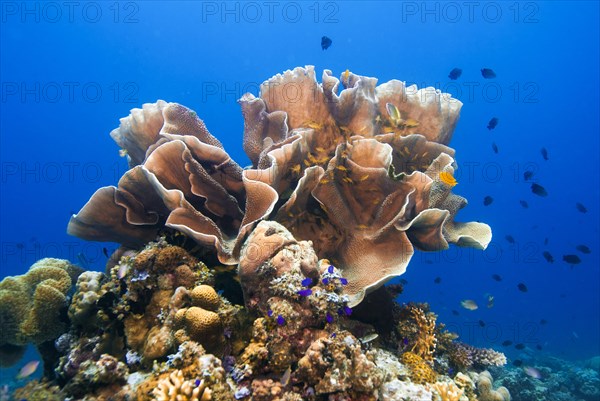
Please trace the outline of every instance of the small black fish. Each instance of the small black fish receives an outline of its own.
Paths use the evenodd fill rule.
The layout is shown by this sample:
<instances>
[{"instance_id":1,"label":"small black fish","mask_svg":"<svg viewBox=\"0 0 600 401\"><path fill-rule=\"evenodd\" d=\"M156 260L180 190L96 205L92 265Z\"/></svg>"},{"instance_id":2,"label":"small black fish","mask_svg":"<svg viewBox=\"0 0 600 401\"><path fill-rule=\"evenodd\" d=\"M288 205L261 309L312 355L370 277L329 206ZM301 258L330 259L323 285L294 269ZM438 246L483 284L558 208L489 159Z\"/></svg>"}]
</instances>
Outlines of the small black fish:
<instances>
[{"instance_id":1,"label":"small black fish","mask_svg":"<svg viewBox=\"0 0 600 401\"><path fill-rule=\"evenodd\" d=\"M495 154L497 154L499 150L498 151L498 147L494 141L492 144L492 148Z\"/></svg>"},{"instance_id":2,"label":"small black fish","mask_svg":"<svg viewBox=\"0 0 600 401\"><path fill-rule=\"evenodd\" d=\"M496 281L498 282L502 281L502 277L500 275L496 274L492 274L492 278Z\"/></svg>"},{"instance_id":3,"label":"small black fish","mask_svg":"<svg viewBox=\"0 0 600 401\"><path fill-rule=\"evenodd\" d=\"M525 200L521 200L519 201L520 205L524 208L528 208L529 207L527 202Z\"/></svg>"},{"instance_id":4,"label":"small black fish","mask_svg":"<svg viewBox=\"0 0 600 401\"><path fill-rule=\"evenodd\" d=\"M528 181L533 177L534 173L532 171L528 170L524 172L523 175L525 181Z\"/></svg>"},{"instance_id":5,"label":"small black fish","mask_svg":"<svg viewBox=\"0 0 600 401\"><path fill-rule=\"evenodd\" d=\"M102 251L105 256L105 257L109 258L109 256L108 251L106 247L104 247L103 246Z\"/></svg>"},{"instance_id":6,"label":"small black fish","mask_svg":"<svg viewBox=\"0 0 600 401\"><path fill-rule=\"evenodd\" d=\"M540 151L542 156L545 161L549 160L548 153L547 149L542 147Z\"/></svg>"},{"instance_id":7,"label":"small black fish","mask_svg":"<svg viewBox=\"0 0 600 401\"><path fill-rule=\"evenodd\" d=\"M434 283L437 284L441 283L441 277L437 277L434 279Z\"/></svg>"},{"instance_id":8,"label":"small black fish","mask_svg":"<svg viewBox=\"0 0 600 401\"><path fill-rule=\"evenodd\" d=\"M322 50L326 50L327 49L331 46L332 42L332 40L326 36L323 36L321 39L321 44Z\"/></svg>"},{"instance_id":9,"label":"small black fish","mask_svg":"<svg viewBox=\"0 0 600 401\"><path fill-rule=\"evenodd\" d=\"M513 344L514 343L510 340L507 340L503 341L501 345L504 346L509 346Z\"/></svg>"},{"instance_id":10,"label":"small black fish","mask_svg":"<svg viewBox=\"0 0 600 401\"><path fill-rule=\"evenodd\" d=\"M527 292L528 290L527 286L523 283L519 283L517 286L518 289L522 292Z\"/></svg>"},{"instance_id":11,"label":"small black fish","mask_svg":"<svg viewBox=\"0 0 600 401\"><path fill-rule=\"evenodd\" d=\"M488 122L487 129L490 130L494 129L497 125L499 121L500 120L496 117L494 117Z\"/></svg>"},{"instance_id":12,"label":"small black fish","mask_svg":"<svg viewBox=\"0 0 600 401\"><path fill-rule=\"evenodd\" d=\"M580 245L576 246L576 249L581 252L585 254L590 254L591 252L590 248L585 245L581 244L583 245Z\"/></svg>"},{"instance_id":13,"label":"small black fish","mask_svg":"<svg viewBox=\"0 0 600 401\"><path fill-rule=\"evenodd\" d=\"M521 360L518 359L513 361L513 365L516 367L518 367L522 366L523 363L522 360Z\"/></svg>"},{"instance_id":14,"label":"small black fish","mask_svg":"<svg viewBox=\"0 0 600 401\"><path fill-rule=\"evenodd\" d=\"M486 79L491 79L496 78L496 74L492 69L486 68L481 69L481 71L482 76Z\"/></svg>"},{"instance_id":15,"label":"small black fish","mask_svg":"<svg viewBox=\"0 0 600 401\"><path fill-rule=\"evenodd\" d=\"M483 201L483 205L485 206L489 206L493 202L493 198L490 196L486 196Z\"/></svg>"},{"instance_id":16,"label":"small black fish","mask_svg":"<svg viewBox=\"0 0 600 401\"><path fill-rule=\"evenodd\" d=\"M458 68L453 68L450 72L448 76L451 80L455 80L459 78L460 77L462 73L462 69Z\"/></svg>"},{"instance_id":17,"label":"small black fish","mask_svg":"<svg viewBox=\"0 0 600 401\"><path fill-rule=\"evenodd\" d=\"M478 322L480 327L485 327L486 324L485 323L483 320L479 320Z\"/></svg>"},{"instance_id":18,"label":"small black fish","mask_svg":"<svg viewBox=\"0 0 600 401\"><path fill-rule=\"evenodd\" d=\"M517 350L521 350L525 348L525 345L523 343L519 343L515 345L515 347Z\"/></svg>"},{"instance_id":19,"label":"small black fish","mask_svg":"<svg viewBox=\"0 0 600 401\"><path fill-rule=\"evenodd\" d=\"M577 201L576 206L577 210L582 213L587 213L587 208L582 204L578 202Z\"/></svg>"},{"instance_id":20,"label":"small black fish","mask_svg":"<svg viewBox=\"0 0 600 401\"><path fill-rule=\"evenodd\" d=\"M533 183L531 185L531 191L535 194L541 197L545 197L549 195L548 194L545 188L539 184Z\"/></svg>"},{"instance_id":21,"label":"small black fish","mask_svg":"<svg viewBox=\"0 0 600 401\"><path fill-rule=\"evenodd\" d=\"M572 254L567 254L569 255L563 255L563 261L564 261L569 264L574 265L581 263L581 259L576 255Z\"/></svg>"},{"instance_id":22,"label":"small black fish","mask_svg":"<svg viewBox=\"0 0 600 401\"><path fill-rule=\"evenodd\" d=\"M545 319L541 319L539 323L542 325L544 325L548 323L549 322Z\"/></svg>"},{"instance_id":23,"label":"small black fish","mask_svg":"<svg viewBox=\"0 0 600 401\"><path fill-rule=\"evenodd\" d=\"M24 249L25 245L23 242L20 242L16 244L16 248L20 250Z\"/></svg>"},{"instance_id":24,"label":"small black fish","mask_svg":"<svg viewBox=\"0 0 600 401\"><path fill-rule=\"evenodd\" d=\"M540 351L542 350L542 346L538 344L537 346L536 344L536 349Z\"/></svg>"},{"instance_id":25,"label":"small black fish","mask_svg":"<svg viewBox=\"0 0 600 401\"><path fill-rule=\"evenodd\" d=\"M544 240L544 245L548 245L549 239L547 236Z\"/></svg>"},{"instance_id":26,"label":"small black fish","mask_svg":"<svg viewBox=\"0 0 600 401\"><path fill-rule=\"evenodd\" d=\"M515 244L515 239L510 235L506 235L505 238L509 243L514 244Z\"/></svg>"},{"instance_id":27,"label":"small black fish","mask_svg":"<svg viewBox=\"0 0 600 401\"><path fill-rule=\"evenodd\" d=\"M554 262L554 258L553 257L548 251L544 251L542 255L546 260L548 263L552 263Z\"/></svg>"},{"instance_id":28,"label":"small black fish","mask_svg":"<svg viewBox=\"0 0 600 401\"><path fill-rule=\"evenodd\" d=\"M402 285L407 285L408 283L409 282L405 279L401 279L399 280Z\"/></svg>"},{"instance_id":29,"label":"small black fish","mask_svg":"<svg viewBox=\"0 0 600 401\"><path fill-rule=\"evenodd\" d=\"M452 310L452 314L455 316L459 316L459 312L455 310Z\"/></svg>"}]
</instances>

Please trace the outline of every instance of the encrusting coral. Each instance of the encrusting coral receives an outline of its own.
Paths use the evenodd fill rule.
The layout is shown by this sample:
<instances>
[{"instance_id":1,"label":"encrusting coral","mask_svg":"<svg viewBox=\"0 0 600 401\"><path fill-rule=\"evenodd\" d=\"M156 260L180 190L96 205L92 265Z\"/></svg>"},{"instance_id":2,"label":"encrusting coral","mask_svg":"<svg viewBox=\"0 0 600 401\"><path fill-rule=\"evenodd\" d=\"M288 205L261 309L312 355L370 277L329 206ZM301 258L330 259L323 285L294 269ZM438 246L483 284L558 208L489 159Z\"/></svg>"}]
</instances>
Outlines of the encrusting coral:
<instances>
[{"instance_id":1,"label":"encrusting coral","mask_svg":"<svg viewBox=\"0 0 600 401\"><path fill-rule=\"evenodd\" d=\"M440 173L452 175L455 167L453 150L448 146L462 103L430 88L419 90L394 80L376 87L376 79L350 74L341 83L345 88L338 94L341 82L326 69L322 84L317 83L313 67L309 66L277 75L261 85L260 98L247 93L240 101L245 122L244 147L254 166L244 170L232 160L194 112L177 104L160 101L134 110L111 135L127 154L131 168L120 180L118 186L101 188L69 223L69 232L85 239L120 242L134 247L152 239L163 226L181 231L209 249L214 249L222 263L237 264L243 240L261 219L273 219L283 224L300 240L311 240L318 257L331 259L349 281L345 291L350 297L350 306L360 303L365 294L404 272L416 247L423 250L447 249L448 242L484 249L492 238L489 226L481 223L454 223L454 215L466 204L466 200L451 193L451 187L441 180ZM291 103L282 89L291 86L298 88L298 99Z\"/></svg>"},{"instance_id":2,"label":"encrusting coral","mask_svg":"<svg viewBox=\"0 0 600 401\"><path fill-rule=\"evenodd\" d=\"M20 356L24 346L29 343L38 344L54 339L66 331L68 322L65 315L68 305L66 296L81 270L66 260L47 258L39 261L32 265L26 274L18 276L4 278L0 283L0 319L2 326L0 333L0 366L5 366L16 362L14 355Z\"/></svg>"}]
</instances>

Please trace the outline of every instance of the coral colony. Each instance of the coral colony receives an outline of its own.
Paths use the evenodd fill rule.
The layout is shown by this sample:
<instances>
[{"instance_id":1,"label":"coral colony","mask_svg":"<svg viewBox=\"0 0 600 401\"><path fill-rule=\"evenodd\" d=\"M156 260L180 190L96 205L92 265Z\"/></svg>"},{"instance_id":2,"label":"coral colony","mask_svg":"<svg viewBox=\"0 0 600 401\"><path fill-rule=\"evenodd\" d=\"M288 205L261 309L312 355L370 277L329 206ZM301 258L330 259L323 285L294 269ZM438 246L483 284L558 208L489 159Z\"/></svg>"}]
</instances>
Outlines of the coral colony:
<instances>
[{"instance_id":1,"label":"coral colony","mask_svg":"<svg viewBox=\"0 0 600 401\"><path fill-rule=\"evenodd\" d=\"M36 345L43 359L43 377L14 390L15 399L40 400L284 400L511 400L507 388L495 386L487 368L506 364L505 355L490 349L479 349L457 341L455 335L445 330L427 304L397 304L395 298L402 286L384 287L385 282L404 273L415 250L439 251L453 244L485 249L491 239L490 227L480 222L455 222L456 214L468 201L450 192L456 184L454 150L448 147L462 103L430 88L420 90L395 80L377 86L377 79L344 72L339 80L326 69L319 84L312 66L278 74L262 84L259 98L247 93L240 100L244 121L243 147L253 166L244 169L234 162L196 113L179 104L160 101L133 110L111 134L128 159L130 168L115 186L100 188L69 222L68 233L87 240L120 242L103 272L82 271L65 260L44 259L33 265L25 275L5 278L0 285L0 316L3 326L0 342L0 361L4 367L18 363L28 343Z\"/></svg>"}]
</instances>

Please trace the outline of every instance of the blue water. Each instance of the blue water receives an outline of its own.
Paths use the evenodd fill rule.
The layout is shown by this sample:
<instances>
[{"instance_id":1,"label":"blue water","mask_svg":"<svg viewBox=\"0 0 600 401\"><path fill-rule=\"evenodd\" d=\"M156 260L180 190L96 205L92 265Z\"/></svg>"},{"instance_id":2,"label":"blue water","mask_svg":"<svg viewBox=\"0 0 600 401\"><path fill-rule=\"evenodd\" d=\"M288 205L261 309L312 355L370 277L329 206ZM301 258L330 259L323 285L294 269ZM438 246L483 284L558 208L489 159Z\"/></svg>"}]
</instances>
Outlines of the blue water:
<instances>
[{"instance_id":1,"label":"blue water","mask_svg":"<svg viewBox=\"0 0 600 401\"><path fill-rule=\"evenodd\" d=\"M493 226L494 240L486 252L455 248L439 254L417 253L403 278L409 281L399 301L428 301L441 320L470 344L498 348L515 358L518 351L499 345L506 339L568 359L583 359L600 354L599 165L599 21L598 2L319 2L132 2L28 3L3 1L0 30L2 95L0 118L1 146L1 246L0 277L24 273L35 260L47 256L65 258L80 263L79 253L84 254L89 269L102 270L105 260L101 248L115 249L115 244L86 243L65 234L70 213L77 212L98 187L115 184L127 166L108 134L133 107L160 99L178 102L195 110L240 166L250 164L242 150L243 121L237 99L273 75L296 66L315 65L319 79L324 68L338 75L347 69L361 75L378 77L381 83L394 78L450 92L465 104L451 144L458 152L457 193L469 199L470 205L459 214L459 220L482 220ZM544 198L532 194L522 175L528 168L550 194ZM562 261L563 254L578 254L583 262L573 267ZM481 307L473 312L460 307L461 299L474 299ZM498 78L485 81L479 72L484 67L493 68ZM453 67L463 68L462 76L454 82L446 77ZM321 50L320 41L324 34L334 41L329 49ZM485 127L492 116L500 119L493 132ZM574 246L587 244L592 254L580 254ZM486 308L486 293L494 295L494 308ZM541 255L548 250L556 260L550 265ZM589 210L584 214L575 209L578 201ZM540 148L548 149L549 161L542 159ZM484 196L494 198L492 205L483 206ZM517 283L525 283L529 292L518 291ZM516 239L515 245L505 241L508 233ZM493 281L491 274L502 275L502 282ZM520 207L519 200L527 200L529 208ZM498 155L492 151L492 141L499 147Z\"/></svg>"}]
</instances>

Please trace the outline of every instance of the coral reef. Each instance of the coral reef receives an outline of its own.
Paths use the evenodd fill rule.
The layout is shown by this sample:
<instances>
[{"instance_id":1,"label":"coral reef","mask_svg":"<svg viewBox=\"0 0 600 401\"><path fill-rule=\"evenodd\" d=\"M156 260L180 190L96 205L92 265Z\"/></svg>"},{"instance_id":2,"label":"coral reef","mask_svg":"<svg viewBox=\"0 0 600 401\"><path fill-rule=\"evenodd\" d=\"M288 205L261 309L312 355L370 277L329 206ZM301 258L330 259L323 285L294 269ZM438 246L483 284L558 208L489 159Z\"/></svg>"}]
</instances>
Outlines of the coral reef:
<instances>
[{"instance_id":1,"label":"coral reef","mask_svg":"<svg viewBox=\"0 0 600 401\"><path fill-rule=\"evenodd\" d=\"M30 343L39 344L56 338L67 330L66 310L68 306L67 296L73 282L81 271L69 262L65 260L46 258L33 264L25 275L4 278L0 284L0 320L2 324L2 329L0 333L0 366L8 366L16 362L22 354L24 346Z\"/></svg>"},{"instance_id":2,"label":"coral reef","mask_svg":"<svg viewBox=\"0 0 600 401\"><path fill-rule=\"evenodd\" d=\"M480 222L458 223L454 217L468 202L453 193L455 164L453 148L448 147L462 104L430 88L420 90L396 80L378 85L376 79L345 72L340 81L326 70L319 84L312 66L275 75L262 85L259 98L246 93L240 100L244 121L244 148L253 165L244 169L234 162L194 112L178 104L159 101L133 110L111 134L128 159L129 169L115 186L100 188L69 222L68 232L84 239L119 242L122 246L109 257L105 272L78 272L50 261L18 278L8 278L0 284L0 316L10 329L0 337L0 356L8 362L19 358L25 344L33 342L43 351L45 382L34 382L17 391L27 400L38 398L95 401L218 401L227 400L282 401L374 401L379 400L510 401L506 387L494 388L490 373L476 370L506 363L504 354L455 342L456 336L446 331L427 304L396 303L401 286L383 287L388 280L404 273L415 250L438 251L453 244L484 249L491 240L491 228ZM299 97L291 103L282 88L295 86Z\"/></svg>"},{"instance_id":3,"label":"coral reef","mask_svg":"<svg viewBox=\"0 0 600 401\"><path fill-rule=\"evenodd\" d=\"M161 101L134 110L111 135L127 154L131 169L121 178L117 187L105 187L98 190L78 214L72 217L67 231L86 239L119 242L129 246L138 246L152 239L162 227L169 227L181 231L208 249L216 251L221 263L236 264L243 241L259 220L272 219L286 226L297 239L311 241L319 258L330 259L350 282L345 289L352 306L358 304L367 292L374 290L393 277L404 274L415 248L438 251L448 247L448 242L484 249L492 238L489 226L478 222L454 223L455 214L468 203L464 199L451 193L451 186L440 180L440 172L451 176L455 170L454 151L447 146L457 121L461 103L437 92L425 96L431 88L419 91L396 80L377 86L375 79L349 73L339 96L340 81L325 70L322 85L317 82L313 66L278 74L261 85L260 98L247 93L240 100L245 121L244 147L254 166L244 171L232 160L194 112L178 104ZM281 88L296 86L300 97L291 103Z\"/></svg>"}]
</instances>

